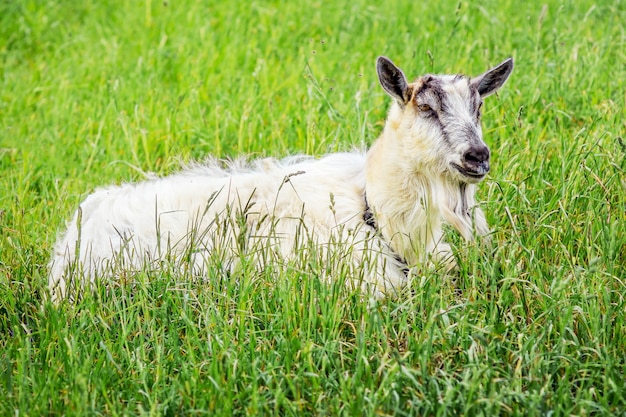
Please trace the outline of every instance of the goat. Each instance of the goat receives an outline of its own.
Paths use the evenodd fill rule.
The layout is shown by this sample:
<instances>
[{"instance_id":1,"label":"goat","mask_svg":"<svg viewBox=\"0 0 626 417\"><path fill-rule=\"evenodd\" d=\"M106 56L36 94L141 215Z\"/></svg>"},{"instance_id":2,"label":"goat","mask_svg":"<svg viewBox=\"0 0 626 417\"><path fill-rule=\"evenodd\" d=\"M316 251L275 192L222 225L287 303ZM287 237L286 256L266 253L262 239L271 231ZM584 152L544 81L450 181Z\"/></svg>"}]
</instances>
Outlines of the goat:
<instances>
[{"instance_id":1,"label":"goat","mask_svg":"<svg viewBox=\"0 0 626 417\"><path fill-rule=\"evenodd\" d=\"M71 287L94 281L99 274L111 276L169 259L180 262L185 258L196 274L204 274L212 253L219 251L232 268L239 251L254 247L270 248L287 260L304 241L330 251L334 241L343 244L353 269L363 271L356 284L377 298L394 293L406 283L409 268L419 268L430 262L442 263L449 269L455 265L450 246L442 240L444 223L450 224L466 239L488 234L489 230L483 211L475 203L475 187L490 171L490 150L482 140L481 119L482 98L492 94L504 84L513 70L513 60L509 58L481 75L472 78L462 75L426 75L409 84L403 72L385 56L377 59L377 74L381 86L393 100L382 134L369 150L331 154L319 159L307 156L290 157L280 161L269 158L249 162L237 160L226 163L214 159L170 176L96 190L81 203L67 230L56 244L50 266L49 287L54 302L71 296ZM257 262L268 261L264 255L257 255Z\"/></svg>"}]
</instances>

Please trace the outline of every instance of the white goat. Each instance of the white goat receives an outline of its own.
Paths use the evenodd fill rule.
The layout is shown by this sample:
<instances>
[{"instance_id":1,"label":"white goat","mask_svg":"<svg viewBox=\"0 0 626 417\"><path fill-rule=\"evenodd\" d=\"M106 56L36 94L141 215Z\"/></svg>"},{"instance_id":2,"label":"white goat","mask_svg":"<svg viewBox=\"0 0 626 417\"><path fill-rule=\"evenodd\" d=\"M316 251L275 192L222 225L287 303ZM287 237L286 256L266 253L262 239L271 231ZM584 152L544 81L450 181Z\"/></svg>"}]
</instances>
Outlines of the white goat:
<instances>
[{"instance_id":1,"label":"white goat","mask_svg":"<svg viewBox=\"0 0 626 417\"><path fill-rule=\"evenodd\" d=\"M164 261L185 262L197 274L205 274L212 254L218 251L232 268L241 252L246 250L259 262L268 262L260 247L288 260L304 242L328 252L341 243L355 271L363 271L356 279L364 290L379 297L404 285L409 268L422 266L431 259L451 267L454 263L449 245L442 242L442 223L448 222L466 239L489 233L485 217L475 202L475 187L489 172L490 151L483 141L480 121L482 100L504 85L513 68L513 59L508 59L479 76L472 78L461 75L426 75L409 84L402 71L385 57L379 57L377 63L378 76L383 89L394 99L382 134L369 151L332 154L319 159L303 156L291 157L284 160L264 159L248 163L236 161L227 166L214 160L168 177L98 189L80 205L67 231L55 246L48 283L54 301L71 296L83 281L93 282L97 275L115 278L120 274L150 265L158 267Z\"/></svg>"}]
</instances>

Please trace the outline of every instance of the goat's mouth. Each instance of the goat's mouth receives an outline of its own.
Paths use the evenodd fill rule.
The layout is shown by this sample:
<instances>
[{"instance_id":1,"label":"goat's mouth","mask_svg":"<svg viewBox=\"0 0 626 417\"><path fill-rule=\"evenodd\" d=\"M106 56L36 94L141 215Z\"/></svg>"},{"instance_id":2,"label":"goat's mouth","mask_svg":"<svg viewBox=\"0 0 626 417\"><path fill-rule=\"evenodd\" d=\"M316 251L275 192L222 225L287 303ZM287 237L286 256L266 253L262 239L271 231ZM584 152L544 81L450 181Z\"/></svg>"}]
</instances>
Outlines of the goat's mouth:
<instances>
[{"instance_id":1,"label":"goat's mouth","mask_svg":"<svg viewBox=\"0 0 626 417\"><path fill-rule=\"evenodd\" d=\"M488 162L483 162L476 165L472 164L468 164L464 166L459 165L455 163L451 163L451 166L471 182L478 182L482 180L486 176L490 169Z\"/></svg>"}]
</instances>

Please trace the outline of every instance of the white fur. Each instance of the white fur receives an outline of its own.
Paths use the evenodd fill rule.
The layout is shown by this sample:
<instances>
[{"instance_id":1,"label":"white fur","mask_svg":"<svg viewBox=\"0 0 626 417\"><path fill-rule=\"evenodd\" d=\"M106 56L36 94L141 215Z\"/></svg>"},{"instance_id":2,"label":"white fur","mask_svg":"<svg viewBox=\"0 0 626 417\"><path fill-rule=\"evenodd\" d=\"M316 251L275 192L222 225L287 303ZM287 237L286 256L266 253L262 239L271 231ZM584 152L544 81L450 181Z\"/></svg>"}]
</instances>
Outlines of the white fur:
<instances>
[{"instance_id":1,"label":"white fur","mask_svg":"<svg viewBox=\"0 0 626 417\"><path fill-rule=\"evenodd\" d=\"M441 134L433 124L421 119L416 100L393 103L383 133L369 151L332 154L319 159L305 156L292 157L281 161L262 159L248 163L240 159L226 167L216 160L184 170L172 176L99 189L83 201L65 233L55 246L48 285L54 301L72 296L74 290L102 275L114 279L127 271L159 266L163 261L186 262L196 274L205 274L212 255L218 250L227 265L233 266L242 252L247 252L260 264L267 261L267 250L284 259L292 258L302 244L318 245L330 257L336 241L343 245L354 271L363 270L351 283L379 296L394 291L406 283L405 267L422 266L432 256L453 265L449 246L442 242L442 224L447 221L467 239L489 232L484 215L474 202L475 183L450 168L450 162L461 163L460 157L469 145L460 140L453 149L442 144ZM457 118L449 123L478 125L467 110L469 87L467 80L455 82L451 77L440 77ZM365 195L374 215L377 228L364 221ZM414 89L420 85L420 80L408 86Z\"/></svg>"}]
</instances>

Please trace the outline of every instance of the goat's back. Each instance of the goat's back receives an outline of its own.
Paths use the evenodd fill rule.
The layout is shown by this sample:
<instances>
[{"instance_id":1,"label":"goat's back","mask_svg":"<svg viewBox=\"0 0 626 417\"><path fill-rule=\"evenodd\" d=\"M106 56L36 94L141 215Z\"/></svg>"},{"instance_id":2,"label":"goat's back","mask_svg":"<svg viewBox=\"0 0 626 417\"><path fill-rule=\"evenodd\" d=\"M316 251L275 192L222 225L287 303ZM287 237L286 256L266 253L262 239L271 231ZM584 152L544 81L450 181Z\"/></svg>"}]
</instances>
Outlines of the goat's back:
<instances>
[{"instance_id":1,"label":"goat's back","mask_svg":"<svg viewBox=\"0 0 626 417\"><path fill-rule=\"evenodd\" d=\"M91 280L103 265L116 257L135 267L141 267L147 259L159 259L164 253L179 254L189 249L191 244L200 250L211 251L219 242L221 250L234 251L242 228L246 229L247 239L273 236L280 246L280 252L287 256L293 248L293 238L303 227L315 240L326 241L334 229L340 225L357 229L363 222L365 175L365 152L331 154L320 159L304 156L294 156L279 161L267 158L249 162L242 160L223 162L215 160L193 166L174 175L140 182L98 189L82 202L62 239L56 245L52 263L50 287L60 287L63 295L65 291L64 277L69 266L79 258L82 275Z\"/></svg>"}]
</instances>

